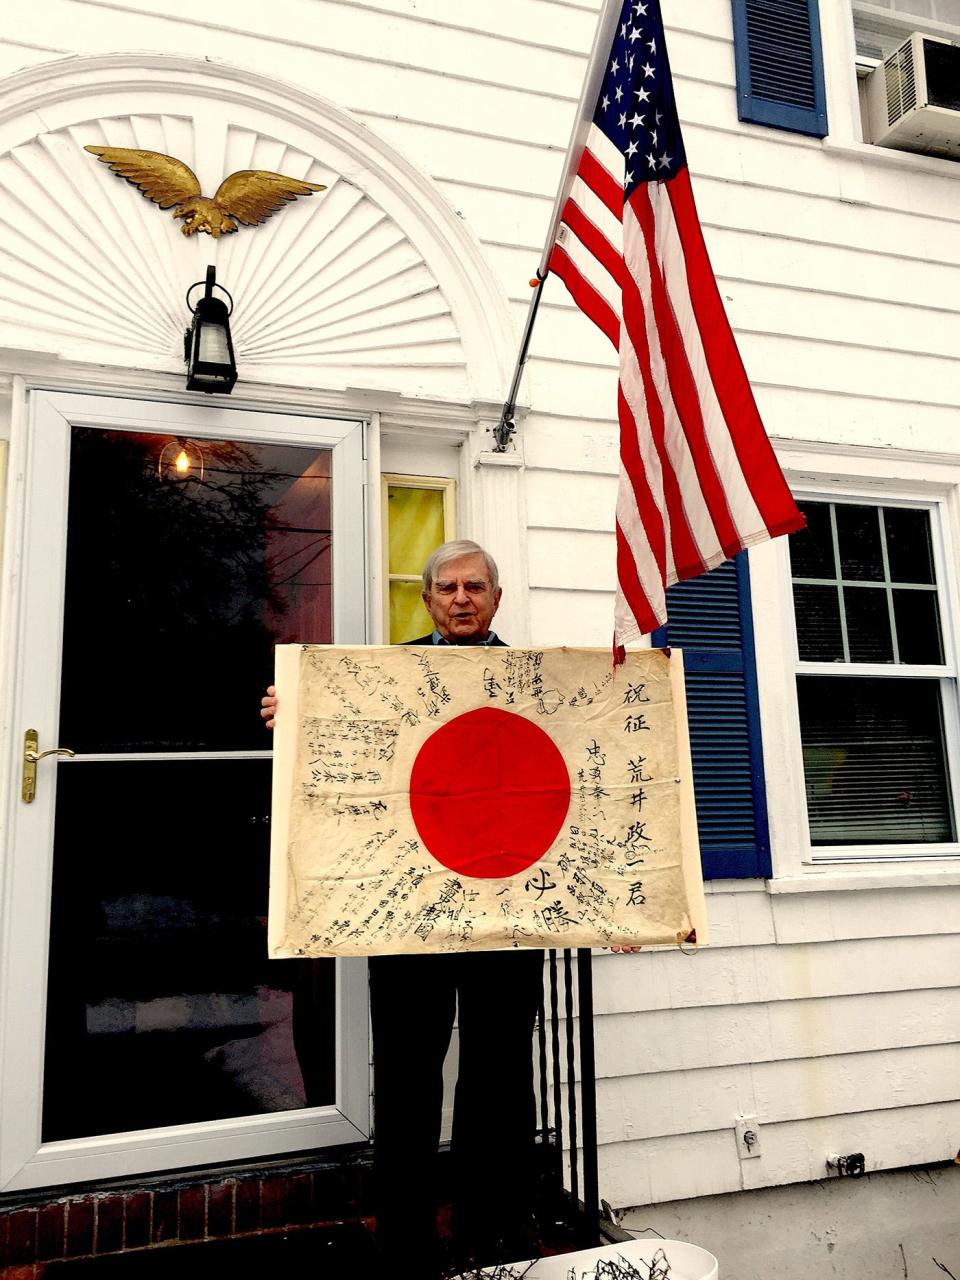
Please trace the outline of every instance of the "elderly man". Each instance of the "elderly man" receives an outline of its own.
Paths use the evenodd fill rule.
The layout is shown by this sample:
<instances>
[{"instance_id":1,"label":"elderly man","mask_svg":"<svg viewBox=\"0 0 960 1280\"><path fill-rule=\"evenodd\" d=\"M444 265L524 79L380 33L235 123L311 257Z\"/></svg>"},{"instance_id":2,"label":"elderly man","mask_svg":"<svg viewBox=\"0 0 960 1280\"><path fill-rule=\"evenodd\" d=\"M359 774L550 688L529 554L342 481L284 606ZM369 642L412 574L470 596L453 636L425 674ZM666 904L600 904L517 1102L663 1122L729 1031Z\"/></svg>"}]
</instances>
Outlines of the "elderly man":
<instances>
[{"instance_id":1,"label":"elderly man","mask_svg":"<svg viewBox=\"0 0 960 1280\"><path fill-rule=\"evenodd\" d=\"M374 1062L376 1204L379 1243L395 1274L425 1280L439 1273L436 1169L443 1097L442 1066L457 1016L459 1041L459 1066L453 1117L451 1197L458 1266L521 1259L534 1254L531 1224L534 1177L535 1103L533 1081L532 1035L541 991L543 952L536 949L436 955L373 956L369 963ZM423 599L435 630L408 643L424 645L504 645L490 628L502 595L494 559L474 542L457 541L444 544L430 556L423 573ZM274 688L263 701L262 717L272 729L277 706ZM484 822L484 813L463 813L463 823Z\"/></svg>"}]
</instances>

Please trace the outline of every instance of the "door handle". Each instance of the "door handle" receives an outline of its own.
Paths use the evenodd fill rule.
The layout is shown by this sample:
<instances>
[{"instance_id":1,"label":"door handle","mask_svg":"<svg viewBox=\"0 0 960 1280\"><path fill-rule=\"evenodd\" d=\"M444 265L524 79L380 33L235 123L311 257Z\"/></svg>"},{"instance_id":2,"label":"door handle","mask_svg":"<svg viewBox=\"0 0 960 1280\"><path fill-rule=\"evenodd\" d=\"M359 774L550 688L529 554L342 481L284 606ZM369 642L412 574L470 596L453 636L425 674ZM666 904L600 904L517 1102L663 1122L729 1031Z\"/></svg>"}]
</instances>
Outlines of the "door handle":
<instances>
[{"instance_id":1,"label":"door handle","mask_svg":"<svg viewBox=\"0 0 960 1280\"><path fill-rule=\"evenodd\" d=\"M36 795L36 778L38 762L46 757L62 755L73 759L75 752L69 749L59 747L40 752L38 731L34 729L28 729L24 735L24 743L22 773L22 799L24 803L32 803Z\"/></svg>"}]
</instances>

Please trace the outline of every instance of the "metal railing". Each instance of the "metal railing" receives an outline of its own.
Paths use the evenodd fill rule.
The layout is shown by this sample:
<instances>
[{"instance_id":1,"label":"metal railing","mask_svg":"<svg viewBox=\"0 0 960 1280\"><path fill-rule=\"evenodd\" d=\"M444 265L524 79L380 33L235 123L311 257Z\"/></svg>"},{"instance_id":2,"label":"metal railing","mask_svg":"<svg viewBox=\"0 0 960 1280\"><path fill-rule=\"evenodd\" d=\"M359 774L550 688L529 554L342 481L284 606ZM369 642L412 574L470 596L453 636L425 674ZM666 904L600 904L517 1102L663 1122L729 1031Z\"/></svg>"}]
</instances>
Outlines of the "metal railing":
<instances>
[{"instance_id":1,"label":"metal railing","mask_svg":"<svg viewBox=\"0 0 960 1280\"><path fill-rule=\"evenodd\" d=\"M546 980L538 1018L539 1136L543 1159L544 1211L553 1216L554 1225L566 1227L578 1247L588 1247L600 1243L600 1211L598 1183L596 1085L593 1013L592 958L590 949L547 951Z\"/></svg>"}]
</instances>

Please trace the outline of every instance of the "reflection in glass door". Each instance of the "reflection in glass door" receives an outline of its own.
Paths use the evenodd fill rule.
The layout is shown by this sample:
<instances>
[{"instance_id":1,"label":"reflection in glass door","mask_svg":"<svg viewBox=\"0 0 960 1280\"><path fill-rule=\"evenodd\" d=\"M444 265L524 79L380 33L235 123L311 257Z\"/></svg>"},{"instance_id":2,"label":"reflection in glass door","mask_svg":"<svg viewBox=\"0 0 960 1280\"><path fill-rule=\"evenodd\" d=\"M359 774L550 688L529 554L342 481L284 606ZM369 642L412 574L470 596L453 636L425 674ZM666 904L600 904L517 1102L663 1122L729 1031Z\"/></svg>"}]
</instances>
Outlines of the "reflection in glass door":
<instances>
[{"instance_id":1,"label":"reflection in glass door","mask_svg":"<svg viewBox=\"0 0 960 1280\"><path fill-rule=\"evenodd\" d=\"M188 438L72 425L59 742L78 754L58 767L42 1126L44 1142L333 1104L335 1096L334 962L266 960L270 775L269 738L258 716L260 694L271 679L275 642L332 642L333 552L330 448Z\"/></svg>"}]
</instances>

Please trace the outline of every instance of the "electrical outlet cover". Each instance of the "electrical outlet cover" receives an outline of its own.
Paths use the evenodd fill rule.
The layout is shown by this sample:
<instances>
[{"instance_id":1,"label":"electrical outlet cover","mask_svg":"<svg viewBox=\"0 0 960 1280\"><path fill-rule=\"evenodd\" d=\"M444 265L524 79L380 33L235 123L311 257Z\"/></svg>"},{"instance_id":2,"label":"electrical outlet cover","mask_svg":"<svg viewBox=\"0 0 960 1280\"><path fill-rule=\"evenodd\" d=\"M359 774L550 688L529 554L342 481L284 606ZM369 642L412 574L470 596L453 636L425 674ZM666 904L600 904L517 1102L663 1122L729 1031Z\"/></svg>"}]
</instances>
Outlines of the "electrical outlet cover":
<instances>
[{"instance_id":1,"label":"electrical outlet cover","mask_svg":"<svg viewBox=\"0 0 960 1280\"><path fill-rule=\"evenodd\" d=\"M759 1157L762 1153L760 1128L757 1116L738 1116L735 1123L738 1153L741 1160Z\"/></svg>"}]
</instances>

